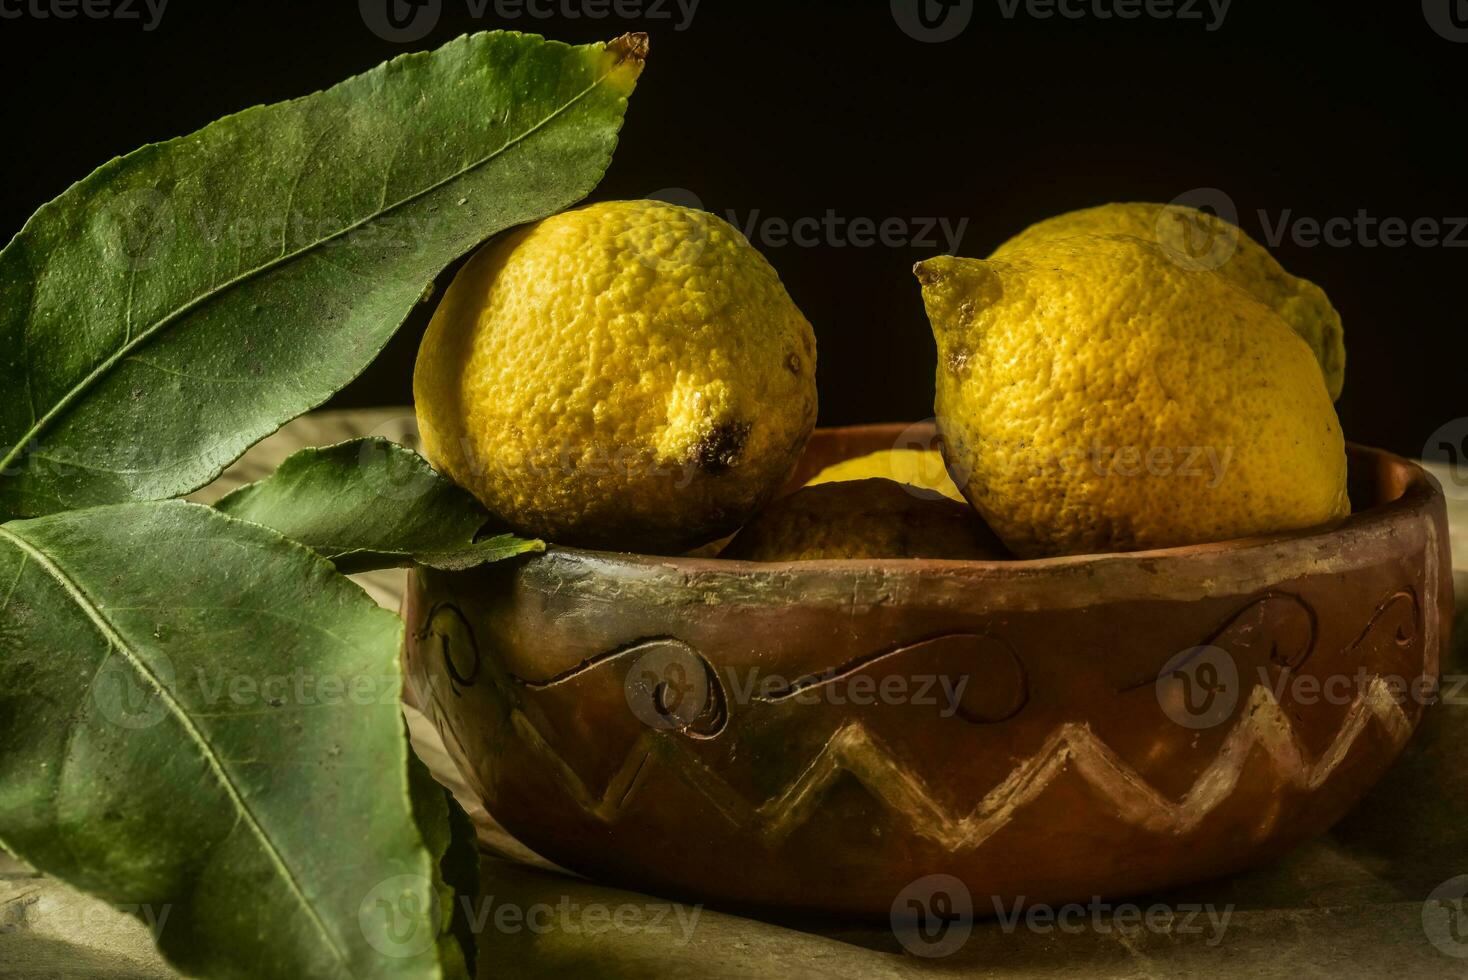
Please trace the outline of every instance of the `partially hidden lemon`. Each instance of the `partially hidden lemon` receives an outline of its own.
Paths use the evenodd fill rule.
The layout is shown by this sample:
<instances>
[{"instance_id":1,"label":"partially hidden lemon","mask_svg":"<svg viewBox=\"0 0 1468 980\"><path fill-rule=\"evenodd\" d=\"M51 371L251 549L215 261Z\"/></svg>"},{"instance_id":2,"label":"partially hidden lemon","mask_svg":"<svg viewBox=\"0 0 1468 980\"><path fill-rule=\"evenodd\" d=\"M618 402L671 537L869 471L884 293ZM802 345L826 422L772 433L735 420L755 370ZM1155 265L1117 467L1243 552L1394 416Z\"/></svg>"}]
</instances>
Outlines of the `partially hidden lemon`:
<instances>
[{"instance_id":1,"label":"partially hidden lemon","mask_svg":"<svg viewBox=\"0 0 1468 980\"><path fill-rule=\"evenodd\" d=\"M1083 235L1042 240L986 261L940 256L915 267L939 350L935 408L950 469L965 495L1010 549L1022 557L1141 549L1210 541L1323 524L1349 513L1343 436L1321 373L1308 345L1274 312L1222 275L1180 265L1157 243L1133 237Z\"/></svg>"},{"instance_id":2,"label":"partially hidden lemon","mask_svg":"<svg viewBox=\"0 0 1468 980\"><path fill-rule=\"evenodd\" d=\"M1318 362L1332 400L1340 397L1344 381L1345 353L1342 319L1320 286L1288 273L1266 248L1231 223L1215 215L1183 205L1131 202L1107 204L1065 213L1034 224L1000 246L990 257L996 259L1044 240L1081 235L1129 235L1157 242L1181 263L1196 268L1213 269L1279 314L1309 345Z\"/></svg>"},{"instance_id":3,"label":"partially hidden lemon","mask_svg":"<svg viewBox=\"0 0 1468 980\"><path fill-rule=\"evenodd\" d=\"M423 447L429 461L471 492L495 515L520 532L570 544L661 552L680 551L730 532L772 498L791 473L814 423L817 408L814 334L767 261L727 222L708 214L654 201L618 201L587 206L523 227L484 246L458 273L433 317L419 351L413 385Z\"/></svg>"},{"instance_id":4,"label":"partially hidden lemon","mask_svg":"<svg viewBox=\"0 0 1468 980\"><path fill-rule=\"evenodd\" d=\"M970 506L944 498L918 495L911 487L881 477L810 485L773 502L735 535L719 557L767 562L815 560L885 558L997 559L1009 556L996 537Z\"/></svg>"},{"instance_id":5,"label":"partially hidden lemon","mask_svg":"<svg viewBox=\"0 0 1468 980\"><path fill-rule=\"evenodd\" d=\"M806 487L827 483L877 478L883 478L961 501L963 497L949 475L940 451L932 449L895 448L877 451L837 462L824 468L807 482Z\"/></svg>"}]
</instances>

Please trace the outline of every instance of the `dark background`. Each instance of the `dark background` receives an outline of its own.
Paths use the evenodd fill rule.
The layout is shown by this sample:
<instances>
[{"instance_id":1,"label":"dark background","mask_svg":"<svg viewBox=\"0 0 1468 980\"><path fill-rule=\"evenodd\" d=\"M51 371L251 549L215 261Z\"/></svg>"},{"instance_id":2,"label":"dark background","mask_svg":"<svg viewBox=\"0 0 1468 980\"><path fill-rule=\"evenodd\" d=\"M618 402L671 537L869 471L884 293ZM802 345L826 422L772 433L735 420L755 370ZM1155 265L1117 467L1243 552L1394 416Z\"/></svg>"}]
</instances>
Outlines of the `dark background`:
<instances>
[{"instance_id":1,"label":"dark background","mask_svg":"<svg viewBox=\"0 0 1468 980\"><path fill-rule=\"evenodd\" d=\"M1363 4L1234 0L1217 30L1205 1L1198 19L1036 19L1023 5L1009 18L999 0L972 0L971 21L954 40L922 44L901 29L887 0L828 2L702 0L686 30L675 2L636 18L500 17L492 7L475 19L466 0L445 0L437 28L409 46L382 40L367 27L356 0L275 3L172 0L152 32L138 20L37 18L23 0L0 0L0 9L24 15L0 19L0 61L5 77L0 223L17 230L32 210L107 159L149 142L184 134L239 108L308 93L410 48L430 48L464 31L508 27L581 43L646 29L653 46L614 161L597 197L639 197L678 187L721 216L777 218L968 219L959 254L982 255L1035 219L1108 200L1170 200L1201 187L1221 189L1255 238L1285 218L1437 219L1468 215L1464 189L1468 46L1440 36L1416 0ZM1417 455L1434 429L1468 413L1468 344L1463 297L1468 255L1468 226L1455 247L1422 245L1308 244L1288 237L1273 249L1287 269L1322 284L1344 316L1349 375L1340 409L1347 437ZM755 236L818 333L822 424L930 416L934 347L909 266L945 246L774 245ZM413 321L369 372L335 400L342 405L406 403L421 321ZM584 12L583 0L538 0Z\"/></svg>"}]
</instances>

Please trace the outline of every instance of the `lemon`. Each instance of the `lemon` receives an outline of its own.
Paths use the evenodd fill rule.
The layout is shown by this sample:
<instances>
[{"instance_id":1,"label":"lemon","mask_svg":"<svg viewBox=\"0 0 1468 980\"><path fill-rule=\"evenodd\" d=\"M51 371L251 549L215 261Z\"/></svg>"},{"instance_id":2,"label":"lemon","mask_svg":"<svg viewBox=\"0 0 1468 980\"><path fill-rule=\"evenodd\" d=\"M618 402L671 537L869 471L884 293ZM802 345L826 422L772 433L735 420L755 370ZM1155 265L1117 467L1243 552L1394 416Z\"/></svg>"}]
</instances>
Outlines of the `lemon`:
<instances>
[{"instance_id":1,"label":"lemon","mask_svg":"<svg viewBox=\"0 0 1468 980\"><path fill-rule=\"evenodd\" d=\"M1212 268L1276 312L1309 344L1321 368L1332 400L1339 398L1344 380L1345 354L1341 318L1320 286L1289 274L1265 248L1233 224L1206 212L1176 204L1112 203L1062 214L1034 224L1000 246L990 258L1002 258L1008 253L1050 239L1086 234L1122 234L1156 241L1185 264L1198 268Z\"/></svg>"},{"instance_id":2,"label":"lemon","mask_svg":"<svg viewBox=\"0 0 1468 980\"><path fill-rule=\"evenodd\" d=\"M1307 344L1274 312L1218 273L1181 266L1158 244L1129 236L1080 236L1039 241L986 261L943 256L915 267L937 342L936 412L951 473L966 496L1010 549L1022 557L1138 549L1210 541L1322 524L1349 513L1343 437L1323 377Z\"/></svg>"},{"instance_id":3,"label":"lemon","mask_svg":"<svg viewBox=\"0 0 1468 980\"><path fill-rule=\"evenodd\" d=\"M767 261L730 224L708 214L651 200L594 204L540 221L495 240L476 253L456 276L427 328L415 368L414 390L423 449L432 464L475 495L495 515L520 532L575 545L667 552L681 551L730 532L775 495L790 474L814 424L817 408L814 334Z\"/></svg>"},{"instance_id":4,"label":"lemon","mask_svg":"<svg viewBox=\"0 0 1468 980\"><path fill-rule=\"evenodd\" d=\"M771 562L832 559L895 558L990 559L1007 557L1003 547L970 507L956 501L915 494L911 487L881 477L808 486L775 501L739 531L720 555L724 558Z\"/></svg>"},{"instance_id":5,"label":"lemon","mask_svg":"<svg viewBox=\"0 0 1468 980\"><path fill-rule=\"evenodd\" d=\"M962 501L963 497L949 475L940 451L908 448L898 448L877 451L838 462L824 468L807 482L806 487L827 483L875 478L884 478L957 500Z\"/></svg>"}]
</instances>

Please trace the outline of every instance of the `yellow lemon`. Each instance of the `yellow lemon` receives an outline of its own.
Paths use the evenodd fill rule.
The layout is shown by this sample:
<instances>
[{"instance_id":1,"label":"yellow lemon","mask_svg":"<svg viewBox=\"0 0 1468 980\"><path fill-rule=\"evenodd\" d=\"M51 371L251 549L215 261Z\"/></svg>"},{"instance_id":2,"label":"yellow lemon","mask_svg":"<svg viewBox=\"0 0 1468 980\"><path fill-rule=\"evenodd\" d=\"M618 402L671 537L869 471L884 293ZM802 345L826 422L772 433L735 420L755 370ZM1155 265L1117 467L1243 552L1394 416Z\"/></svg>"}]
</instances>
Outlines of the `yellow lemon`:
<instances>
[{"instance_id":1,"label":"yellow lemon","mask_svg":"<svg viewBox=\"0 0 1468 980\"><path fill-rule=\"evenodd\" d=\"M877 451L838 462L824 468L807 482L806 487L827 483L875 478L882 478L909 485L960 501L963 497L949 475L939 450L897 448Z\"/></svg>"},{"instance_id":2,"label":"yellow lemon","mask_svg":"<svg viewBox=\"0 0 1468 980\"><path fill-rule=\"evenodd\" d=\"M423 446L428 459L517 531L569 544L665 552L680 551L730 532L774 496L792 471L817 416L813 330L785 291L774 269L731 225L709 214L654 201L620 201L582 207L516 230L481 248L456 276L430 323L419 352L413 383Z\"/></svg>"},{"instance_id":3,"label":"yellow lemon","mask_svg":"<svg viewBox=\"0 0 1468 980\"><path fill-rule=\"evenodd\" d=\"M1010 549L1024 557L1163 547L1318 525L1349 513L1343 436L1322 376L1307 344L1274 312L1218 273L1181 266L1158 244L1129 236L1080 236L1038 241L986 261L940 256L915 267L939 351L935 408L951 472L966 496Z\"/></svg>"},{"instance_id":4,"label":"yellow lemon","mask_svg":"<svg viewBox=\"0 0 1468 980\"><path fill-rule=\"evenodd\" d=\"M1189 207L1174 204L1112 203L1062 214L1032 225L1000 246L990 257L995 259L1045 240L1087 234L1133 236L1157 242L1180 261L1195 268L1212 268L1276 312L1308 343L1321 368L1332 400L1339 398L1344 381L1345 351L1341 318L1320 286L1289 274L1265 248L1234 225L1214 215Z\"/></svg>"},{"instance_id":5,"label":"yellow lemon","mask_svg":"<svg viewBox=\"0 0 1468 980\"><path fill-rule=\"evenodd\" d=\"M973 510L963 503L915 493L913 488L881 477L811 485L776 500L739 531L720 555L725 558L770 562L833 559L891 558L992 559L1008 557L1002 545Z\"/></svg>"}]
</instances>

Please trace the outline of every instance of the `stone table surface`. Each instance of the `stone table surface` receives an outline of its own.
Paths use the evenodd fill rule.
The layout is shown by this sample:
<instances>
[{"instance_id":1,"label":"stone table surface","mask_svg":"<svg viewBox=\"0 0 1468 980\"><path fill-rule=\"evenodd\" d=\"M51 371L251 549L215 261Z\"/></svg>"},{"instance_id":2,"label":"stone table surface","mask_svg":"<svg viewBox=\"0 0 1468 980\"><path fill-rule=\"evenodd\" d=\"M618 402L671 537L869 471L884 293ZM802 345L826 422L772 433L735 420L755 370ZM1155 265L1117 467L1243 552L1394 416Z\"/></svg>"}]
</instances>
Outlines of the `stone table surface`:
<instances>
[{"instance_id":1,"label":"stone table surface","mask_svg":"<svg viewBox=\"0 0 1468 980\"><path fill-rule=\"evenodd\" d=\"M470 810L482 851L478 977L698 977L703 980L779 977L888 978L959 976L1215 977L1420 976L1468 975L1468 903L1455 909L1427 901L1436 888L1468 872L1468 691L1445 682L1444 695L1390 774L1331 832L1271 866L1232 878L1120 904L1171 909L1171 927L1139 928L1119 909L1077 909L1069 930L989 919L973 922L955 953L937 959L915 956L885 927L827 922L764 921L664 900L565 874L519 845L468 798L432 727L409 709L415 749ZM0 978L175 978L153 949L148 925L0 855ZM374 434L414 444L411 408L319 413L298 420L261 443L196 498L207 501L266 474L294 449ZM1468 674L1468 488L1437 467L1436 476L1448 490L1458 610L1453 653L1442 669L1448 677ZM402 596L403 571L355 576L379 603L395 610ZM517 909L504 928L496 927L498 908Z\"/></svg>"}]
</instances>

